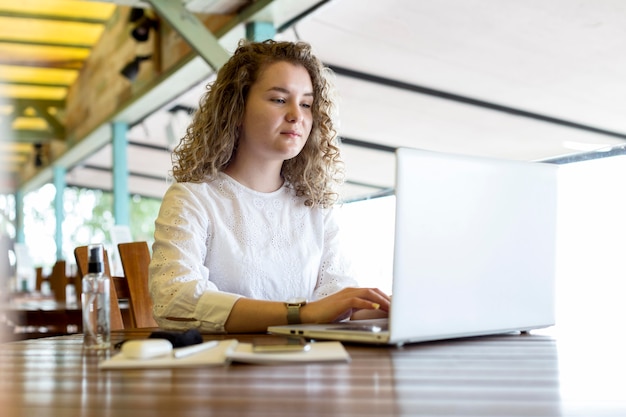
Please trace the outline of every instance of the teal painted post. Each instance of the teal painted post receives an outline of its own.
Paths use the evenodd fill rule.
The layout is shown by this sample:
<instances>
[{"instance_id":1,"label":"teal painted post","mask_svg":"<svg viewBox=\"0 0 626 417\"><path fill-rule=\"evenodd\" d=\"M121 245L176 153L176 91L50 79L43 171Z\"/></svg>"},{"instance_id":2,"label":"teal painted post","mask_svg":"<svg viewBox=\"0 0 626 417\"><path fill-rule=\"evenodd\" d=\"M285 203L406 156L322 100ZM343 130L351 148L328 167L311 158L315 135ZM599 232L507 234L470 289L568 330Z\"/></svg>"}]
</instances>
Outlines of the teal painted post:
<instances>
[{"instance_id":1,"label":"teal painted post","mask_svg":"<svg viewBox=\"0 0 626 417\"><path fill-rule=\"evenodd\" d=\"M124 122L113 122L113 196L115 224L128 226L130 222L130 201L128 181L129 174L127 156L127 138L128 124Z\"/></svg>"},{"instance_id":2,"label":"teal painted post","mask_svg":"<svg viewBox=\"0 0 626 417\"><path fill-rule=\"evenodd\" d=\"M22 190L17 190L15 194L16 226L16 236L15 238L17 243L25 243L24 222L24 194Z\"/></svg>"},{"instance_id":3,"label":"teal painted post","mask_svg":"<svg viewBox=\"0 0 626 417\"><path fill-rule=\"evenodd\" d=\"M56 223L55 232L56 256L57 260L60 260L64 259L63 252L63 232L62 228L65 215L64 210L64 193L66 186L65 178L66 172L66 168L59 166L55 166L53 169L53 182L56 190L54 202Z\"/></svg>"},{"instance_id":4,"label":"teal painted post","mask_svg":"<svg viewBox=\"0 0 626 417\"><path fill-rule=\"evenodd\" d=\"M271 22L258 22L254 21L246 24L246 37L249 41L260 42L270 39L273 39L276 34L276 30Z\"/></svg>"}]
</instances>

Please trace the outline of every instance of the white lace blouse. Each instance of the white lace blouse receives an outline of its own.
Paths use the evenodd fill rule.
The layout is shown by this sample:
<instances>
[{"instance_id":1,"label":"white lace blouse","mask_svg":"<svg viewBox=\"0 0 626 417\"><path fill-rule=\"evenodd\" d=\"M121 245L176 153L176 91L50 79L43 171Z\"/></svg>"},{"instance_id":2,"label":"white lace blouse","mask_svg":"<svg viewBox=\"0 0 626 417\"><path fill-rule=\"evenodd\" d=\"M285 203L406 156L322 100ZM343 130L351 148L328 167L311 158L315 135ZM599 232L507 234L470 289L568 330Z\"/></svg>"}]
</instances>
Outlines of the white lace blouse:
<instances>
[{"instance_id":1,"label":"white lace blouse","mask_svg":"<svg viewBox=\"0 0 626 417\"><path fill-rule=\"evenodd\" d=\"M340 250L339 231L332 209L311 208L304 205L303 199L295 196L295 192L286 185L274 192L262 193L249 189L222 173L215 181L201 183L175 183L166 191L155 226L155 239L149 277L149 285L154 304L154 315L159 325L164 328L177 329L198 328L203 331L224 332L224 325L236 300L240 297L268 300L283 301L293 297L303 297L312 300L328 295L348 286L356 286L348 262Z\"/></svg>"}]
</instances>

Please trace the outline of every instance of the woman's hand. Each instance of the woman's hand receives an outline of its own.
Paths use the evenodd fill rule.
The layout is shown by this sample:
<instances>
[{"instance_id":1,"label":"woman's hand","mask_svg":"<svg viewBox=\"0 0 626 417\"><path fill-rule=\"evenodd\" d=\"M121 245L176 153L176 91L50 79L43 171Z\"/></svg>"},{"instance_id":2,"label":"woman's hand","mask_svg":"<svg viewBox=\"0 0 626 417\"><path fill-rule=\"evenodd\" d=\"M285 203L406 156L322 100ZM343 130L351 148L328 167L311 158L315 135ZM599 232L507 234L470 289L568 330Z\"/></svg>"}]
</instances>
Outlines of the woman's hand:
<instances>
[{"instance_id":1,"label":"woman's hand","mask_svg":"<svg viewBox=\"0 0 626 417\"><path fill-rule=\"evenodd\" d=\"M364 318L383 317L387 315L390 305L390 298L379 289L371 288L347 288L322 299L308 303L299 310L302 323L331 323L352 317L357 318ZM242 333L265 332L268 326L274 325L287 324L287 313L284 302L248 299L242 297L236 301L225 324L225 330L230 333Z\"/></svg>"},{"instance_id":2,"label":"woman's hand","mask_svg":"<svg viewBox=\"0 0 626 417\"><path fill-rule=\"evenodd\" d=\"M362 318L385 317L389 311L390 303L390 297L377 288L346 288L338 292L316 301L310 302L301 308L300 314L303 323L330 323L340 321L351 317L355 314L355 318Z\"/></svg>"}]
</instances>

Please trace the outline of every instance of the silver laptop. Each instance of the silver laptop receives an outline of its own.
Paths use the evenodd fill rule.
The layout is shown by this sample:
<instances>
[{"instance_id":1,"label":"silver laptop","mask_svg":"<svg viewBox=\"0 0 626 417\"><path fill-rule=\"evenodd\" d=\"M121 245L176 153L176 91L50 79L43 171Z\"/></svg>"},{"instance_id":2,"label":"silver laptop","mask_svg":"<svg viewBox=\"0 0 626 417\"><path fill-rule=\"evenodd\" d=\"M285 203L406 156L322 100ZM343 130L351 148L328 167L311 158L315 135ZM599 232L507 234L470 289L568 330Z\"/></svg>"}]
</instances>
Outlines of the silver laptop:
<instances>
[{"instance_id":1,"label":"silver laptop","mask_svg":"<svg viewBox=\"0 0 626 417\"><path fill-rule=\"evenodd\" d=\"M557 166L545 163L502 160L402 148L397 150L396 187L396 218L391 311L388 319L345 322L321 325L270 326L267 331L276 334L299 335L311 338L381 344L396 344L529 330L554 325L554 295L556 252L557 184Z\"/></svg>"}]
</instances>

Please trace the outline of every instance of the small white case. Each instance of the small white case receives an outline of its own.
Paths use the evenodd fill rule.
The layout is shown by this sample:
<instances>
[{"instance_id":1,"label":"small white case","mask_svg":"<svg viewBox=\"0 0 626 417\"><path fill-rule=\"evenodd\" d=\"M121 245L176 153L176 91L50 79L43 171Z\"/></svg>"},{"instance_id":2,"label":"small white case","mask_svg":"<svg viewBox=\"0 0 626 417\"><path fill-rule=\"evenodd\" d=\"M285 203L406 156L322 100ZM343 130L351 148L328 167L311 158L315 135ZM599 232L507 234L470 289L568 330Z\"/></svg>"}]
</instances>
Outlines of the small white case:
<instances>
[{"instance_id":1,"label":"small white case","mask_svg":"<svg viewBox=\"0 0 626 417\"><path fill-rule=\"evenodd\" d=\"M149 359L167 355L171 355L173 347L170 341L165 339L148 339L144 340L131 340L123 343L121 350L124 356L130 359Z\"/></svg>"}]
</instances>

